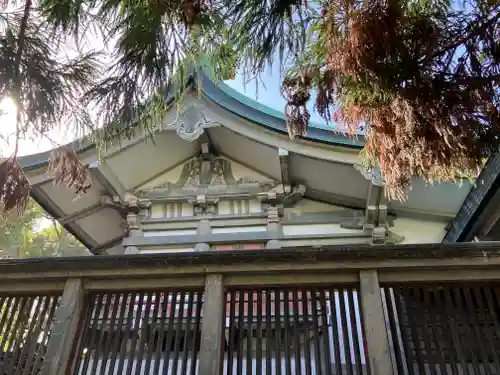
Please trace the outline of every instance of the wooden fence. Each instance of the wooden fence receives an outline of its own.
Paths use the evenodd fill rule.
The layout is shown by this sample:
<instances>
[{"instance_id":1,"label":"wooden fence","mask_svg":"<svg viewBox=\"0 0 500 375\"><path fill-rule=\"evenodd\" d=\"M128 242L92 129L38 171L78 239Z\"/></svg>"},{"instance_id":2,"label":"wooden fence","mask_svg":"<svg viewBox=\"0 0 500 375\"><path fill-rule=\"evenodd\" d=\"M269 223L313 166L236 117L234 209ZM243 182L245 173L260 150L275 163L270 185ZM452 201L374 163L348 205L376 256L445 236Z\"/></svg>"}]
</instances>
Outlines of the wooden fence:
<instances>
[{"instance_id":1,"label":"wooden fence","mask_svg":"<svg viewBox=\"0 0 500 375\"><path fill-rule=\"evenodd\" d=\"M500 243L474 243L454 245L384 246L360 246L224 252L208 252L162 255L103 256L0 261L0 375L85 375L89 374L124 375L211 375L270 374L289 375L483 374L500 375Z\"/></svg>"}]
</instances>

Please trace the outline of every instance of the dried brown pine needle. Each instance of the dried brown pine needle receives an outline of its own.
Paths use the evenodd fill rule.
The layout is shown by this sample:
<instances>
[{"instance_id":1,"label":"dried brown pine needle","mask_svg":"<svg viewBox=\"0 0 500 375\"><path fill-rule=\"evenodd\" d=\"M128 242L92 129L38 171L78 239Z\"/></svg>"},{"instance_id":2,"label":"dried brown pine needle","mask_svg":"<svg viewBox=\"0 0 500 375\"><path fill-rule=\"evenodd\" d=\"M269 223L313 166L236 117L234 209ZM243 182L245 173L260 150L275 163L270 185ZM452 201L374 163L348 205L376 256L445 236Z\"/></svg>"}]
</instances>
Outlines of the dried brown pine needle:
<instances>
[{"instance_id":1,"label":"dried brown pine needle","mask_svg":"<svg viewBox=\"0 0 500 375\"><path fill-rule=\"evenodd\" d=\"M15 157L11 157L0 161L0 202L2 205L5 212L15 210L19 214L23 213L28 203L31 187L29 182Z\"/></svg>"},{"instance_id":2,"label":"dried brown pine needle","mask_svg":"<svg viewBox=\"0 0 500 375\"><path fill-rule=\"evenodd\" d=\"M327 121L331 121L331 111L354 135L361 128L367 127L365 153L370 162L379 166L386 183L386 191L391 198L403 200L413 177L421 177L428 181L455 181L459 177L475 178L482 167L485 159L498 150L500 143L500 50L497 43L500 30L500 11L492 9L469 16L453 10L413 13L404 10L404 2L396 0L328 0L323 10L322 42L325 47L325 58L319 59L312 86L297 79L283 82L282 89L287 100L286 111L293 134L306 132L309 118L303 99L308 98L313 87L317 92L315 108Z\"/></svg>"},{"instance_id":3,"label":"dried brown pine needle","mask_svg":"<svg viewBox=\"0 0 500 375\"><path fill-rule=\"evenodd\" d=\"M65 148L61 148L53 151L50 156L48 171L54 174L54 185L65 185L71 188L74 188L77 196L78 197L86 193L91 186L91 179L87 169L74 152Z\"/></svg>"}]
</instances>

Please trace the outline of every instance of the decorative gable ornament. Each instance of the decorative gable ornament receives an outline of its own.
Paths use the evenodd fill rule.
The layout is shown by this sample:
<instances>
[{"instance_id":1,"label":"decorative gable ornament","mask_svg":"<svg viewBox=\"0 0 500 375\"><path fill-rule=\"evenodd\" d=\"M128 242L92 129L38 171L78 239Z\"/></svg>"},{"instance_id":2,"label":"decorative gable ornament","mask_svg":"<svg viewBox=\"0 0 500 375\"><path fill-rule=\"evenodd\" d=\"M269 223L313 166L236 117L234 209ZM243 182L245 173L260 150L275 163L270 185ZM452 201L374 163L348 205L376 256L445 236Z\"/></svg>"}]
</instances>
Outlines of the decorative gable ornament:
<instances>
[{"instance_id":1,"label":"decorative gable ornament","mask_svg":"<svg viewBox=\"0 0 500 375\"><path fill-rule=\"evenodd\" d=\"M379 186L383 187L385 185L385 181L382 176L381 173L380 169L377 167L371 167L369 168L361 166L355 165L354 168L360 172L367 180L372 182L374 186Z\"/></svg>"},{"instance_id":2,"label":"decorative gable ornament","mask_svg":"<svg viewBox=\"0 0 500 375\"><path fill-rule=\"evenodd\" d=\"M175 121L168 125L168 128L175 129L179 137L190 142L197 140L203 133L205 128L213 127L219 124L207 117L202 109L193 104L192 104L179 111Z\"/></svg>"}]
</instances>

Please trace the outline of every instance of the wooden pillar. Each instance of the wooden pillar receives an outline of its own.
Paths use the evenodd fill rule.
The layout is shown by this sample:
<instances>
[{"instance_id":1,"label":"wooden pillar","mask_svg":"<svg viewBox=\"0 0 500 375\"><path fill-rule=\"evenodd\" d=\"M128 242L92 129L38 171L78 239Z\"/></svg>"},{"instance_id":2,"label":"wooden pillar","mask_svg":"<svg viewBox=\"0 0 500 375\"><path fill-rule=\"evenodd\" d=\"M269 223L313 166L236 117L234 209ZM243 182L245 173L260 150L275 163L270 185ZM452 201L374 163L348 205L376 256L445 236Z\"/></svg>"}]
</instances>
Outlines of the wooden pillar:
<instances>
[{"instance_id":1,"label":"wooden pillar","mask_svg":"<svg viewBox=\"0 0 500 375\"><path fill-rule=\"evenodd\" d=\"M376 270L364 270L360 272L360 291L362 312L365 329L369 363L372 375L393 375L393 370L389 347L389 340L386 327L379 282L378 278L378 274Z\"/></svg>"},{"instance_id":2,"label":"wooden pillar","mask_svg":"<svg viewBox=\"0 0 500 375\"><path fill-rule=\"evenodd\" d=\"M83 304L83 284L81 279L69 279L66 283L60 303L54 315L54 320L42 369L41 375L66 375L68 365L71 359L70 356L77 332Z\"/></svg>"},{"instance_id":3,"label":"wooden pillar","mask_svg":"<svg viewBox=\"0 0 500 375\"><path fill-rule=\"evenodd\" d=\"M224 318L225 297L223 283L223 277L218 273L213 275L207 275L205 281L205 288L202 313L201 341L200 350L198 375L219 375L222 369L223 353L223 340L225 319Z\"/></svg>"}]
</instances>

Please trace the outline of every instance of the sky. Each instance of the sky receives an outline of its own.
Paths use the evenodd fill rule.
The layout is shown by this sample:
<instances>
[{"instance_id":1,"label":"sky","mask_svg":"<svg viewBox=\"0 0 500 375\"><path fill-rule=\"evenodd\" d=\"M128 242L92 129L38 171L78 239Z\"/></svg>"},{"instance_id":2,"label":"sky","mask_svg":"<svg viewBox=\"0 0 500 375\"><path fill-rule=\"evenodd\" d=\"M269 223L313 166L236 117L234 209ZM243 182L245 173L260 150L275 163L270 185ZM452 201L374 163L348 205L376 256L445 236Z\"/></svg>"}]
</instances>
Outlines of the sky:
<instances>
[{"instance_id":1,"label":"sky","mask_svg":"<svg viewBox=\"0 0 500 375\"><path fill-rule=\"evenodd\" d=\"M258 81L254 80L246 83L242 74L237 74L234 80L224 81L227 85L250 98L277 110L283 112L286 102L282 96L280 91L281 75L278 66L274 66L266 68ZM49 150L60 145L66 144L74 140L77 136L71 132L65 131L56 130L51 132L47 138L25 139L20 142L19 152L19 156L28 155ZM7 156L13 153L14 147L14 136L15 132L14 119L14 114L15 108L13 102L8 99L0 102L0 112L4 113L0 118L0 156ZM309 108L312 116L311 121L324 126L328 126L324 120L312 109L312 100ZM256 89L256 82L258 83L258 90Z\"/></svg>"},{"instance_id":2,"label":"sky","mask_svg":"<svg viewBox=\"0 0 500 375\"><path fill-rule=\"evenodd\" d=\"M278 66L276 66L266 68L262 74L259 80L254 80L245 84L244 78L242 74L237 74L234 80L224 81L227 85L250 98L277 110L283 112L286 102L284 98L282 97L280 89L281 81L281 75ZM325 121L314 110L313 105L314 95L308 106L308 108L311 114L311 121L324 126L328 126ZM256 83L258 83L258 91L256 88Z\"/></svg>"}]
</instances>

